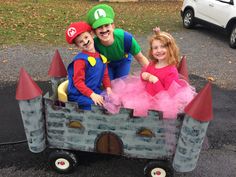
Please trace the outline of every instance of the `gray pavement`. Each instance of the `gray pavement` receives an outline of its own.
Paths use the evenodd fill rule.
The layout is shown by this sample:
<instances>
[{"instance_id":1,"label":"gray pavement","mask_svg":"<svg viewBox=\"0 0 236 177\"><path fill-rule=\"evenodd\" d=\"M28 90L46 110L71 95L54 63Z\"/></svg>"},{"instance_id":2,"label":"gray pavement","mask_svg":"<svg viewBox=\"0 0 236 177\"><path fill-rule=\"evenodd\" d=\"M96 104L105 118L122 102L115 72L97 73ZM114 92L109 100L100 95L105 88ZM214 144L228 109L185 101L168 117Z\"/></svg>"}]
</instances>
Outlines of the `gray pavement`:
<instances>
[{"instance_id":1,"label":"gray pavement","mask_svg":"<svg viewBox=\"0 0 236 177\"><path fill-rule=\"evenodd\" d=\"M182 55L186 55L191 83L198 89L202 88L206 82L206 78L211 77L214 79L212 90L213 102L214 119L210 124L207 133L209 145L202 149L197 166L194 171L187 173L176 173L175 177L236 177L236 115L235 111L236 103L236 76L235 72L236 62L236 50L230 49L224 35L219 34L215 31L209 31L203 28L196 30L184 30L177 33L172 33L180 47ZM21 140L25 138L17 103L14 98L16 81L18 79L19 69L23 66L27 71L45 92L50 89L48 79L47 72L52 58L56 49L58 49L66 65L69 63L76 49L70 49L70 46L59 47L55 46L19 46L11 47L3 46L0 50L0 103L1 107L0 112L1 123L0 126L0 143L10 141ZM33 154L29 152L26 144L19 144L15 145L7 146L0 145L0 177L11 177L46 176L55 177L59 176L104 177L143 177L143 167L147 161L138 159L129 159L121 157L117 157L84 153L79 154L79 166L73 174L67 175L59 175L49 169L47 159L48 155L48 151L38 154ZM136 36L136 38L141 45L146 55L147 50L147 36ZM133 61L133 72L138 67L137 63Z\"/></svg>"},{"instance_id":2,"label":"gray pavement","mask_svg":"<svg viewBox=\"0 0 236 177\"><path fill-rule=\"evenodd\" d=\"M203 27L195 30L189 30L183 29L183 31L171 33L175 38L180 48L181 55L186 55L188 65L189 73L203 78L212 77L217 85L223 88L234 89L236 88L236 79L232 79L236 77L235 71L236 63L236 50L229 48L226 37L220 34L216 31L209 31ZM0 81L15 81L18 77L20 67L24 67L31 75L36 80L48 80L47 73L50 63L56 49L58 49L66 66L70 62L77 49L72 46L67 45L63 47L53 46L44 46L17 46L13 47L3 46L0 47L0 69L1 73L0 77ZM146 56L148 47L148 40L150 36L135 36L143 49L143 52ZM137 62L133 62L137 67Z\"/></svg>"}]
</instances>

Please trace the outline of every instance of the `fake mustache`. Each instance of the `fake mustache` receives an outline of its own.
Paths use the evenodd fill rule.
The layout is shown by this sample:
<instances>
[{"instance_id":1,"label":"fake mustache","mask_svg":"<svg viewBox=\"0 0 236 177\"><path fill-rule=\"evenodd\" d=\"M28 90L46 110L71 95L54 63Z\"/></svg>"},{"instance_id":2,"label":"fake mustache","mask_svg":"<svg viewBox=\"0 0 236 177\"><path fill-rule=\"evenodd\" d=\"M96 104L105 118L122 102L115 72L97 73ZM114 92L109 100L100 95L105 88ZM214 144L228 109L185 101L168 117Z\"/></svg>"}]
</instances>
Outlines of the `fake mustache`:
<instances>
[{"instance_id":1,"label":"fake mustache","mask_svg":"<svg viewBox=\"0 0 236 177\"><path fill-rule=\"evenodd\" d=\"M90 42L88 39L87 43L86 43L83 45L84 47L88 45Z\"/></svg>"},{"instance_id":2,"label":"fake mustache","mask_svg":"<svg viewBox=\"0 0 236 177\"><path fill-rule=\"evenodd\" d=\"M106 33L110 32L110 30L108 30L104 32L100 32L101 36L102 35Z\"/></svg>"}]
</instances>

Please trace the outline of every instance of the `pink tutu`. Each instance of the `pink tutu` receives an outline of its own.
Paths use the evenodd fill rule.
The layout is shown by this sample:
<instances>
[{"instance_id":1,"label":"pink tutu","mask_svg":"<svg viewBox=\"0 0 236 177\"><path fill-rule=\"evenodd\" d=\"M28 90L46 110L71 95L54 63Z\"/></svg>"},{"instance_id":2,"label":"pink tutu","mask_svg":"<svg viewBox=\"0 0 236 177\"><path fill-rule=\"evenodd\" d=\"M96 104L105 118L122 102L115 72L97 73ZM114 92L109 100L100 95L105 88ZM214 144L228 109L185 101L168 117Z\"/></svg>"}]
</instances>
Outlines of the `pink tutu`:
<instances>
[{"instance_id":1,"label":"pink tutu","mask_svg":"<svg viewBox=\"0 0 236 177\"><path fill-rule=\"evenodd\" d=\"M133 109L134 116L140 116L144 117L148 115L148 110L155 110L163 112L163 117L169 119L175 119L178 113L182 113L184 108L193 98L196 94L195 89L189 85L185 80L179 80L178 83L175 81L173 81L168 90L163 90L156 94L157 95L151 96L145 89L145 82L142 81L139 76L126 76L128 77L116 79L112 81L112 94L104 96L105 103L104 104L104 108L108 110L109 112L114 114L118 113L121 107Z\"/></svg>"}]
</instances>

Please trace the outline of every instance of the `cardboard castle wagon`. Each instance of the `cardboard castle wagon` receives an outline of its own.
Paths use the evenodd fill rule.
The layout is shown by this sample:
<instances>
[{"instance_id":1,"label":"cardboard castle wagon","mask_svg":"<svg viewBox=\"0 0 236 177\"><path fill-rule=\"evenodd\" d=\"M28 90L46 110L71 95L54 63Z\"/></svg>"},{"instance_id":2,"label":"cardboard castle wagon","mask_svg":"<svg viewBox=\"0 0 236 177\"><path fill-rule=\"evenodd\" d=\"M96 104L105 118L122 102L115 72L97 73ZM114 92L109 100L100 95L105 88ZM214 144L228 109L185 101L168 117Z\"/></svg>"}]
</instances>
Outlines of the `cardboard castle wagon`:
<instances>
[{"instance_id":1,"label":"cardboard castle wagon","mask_svg":"<svg viewBox=\"0 0 236 177\"><path fill-rule=\"evenodd\" d=\"M73 151L81 151L120 155L133 158L142 158L151 160L144 168L144 175L150 177L169 177L173 175L174 170L178 172L188 172L193 170L196 166L208 125L213 116L212 109L211 84L207 84L190 103L186 106L184 114L179 114L175 120L163 119L162 112L149 110L148 117L132 117L133 110L122 108L118 114L114 115L110 115L101 107L93 106L92 111L79 110L77 104L72 102L67 102L66 87L66 79L67 73L58 51L56 51L48 73L51 78L53 94L50 96L48 92L43 96L42 91L23 68L20 71L20 75L16 92L16 98L19 102L21 114L30 152L37 153L44 151L47 147L53 149L49 157L50 164L58 173L67 173L74 169L78 164L77 158ZM183 57L180 72L188 79L185 59Z\"/></svg>"}]
</instances>

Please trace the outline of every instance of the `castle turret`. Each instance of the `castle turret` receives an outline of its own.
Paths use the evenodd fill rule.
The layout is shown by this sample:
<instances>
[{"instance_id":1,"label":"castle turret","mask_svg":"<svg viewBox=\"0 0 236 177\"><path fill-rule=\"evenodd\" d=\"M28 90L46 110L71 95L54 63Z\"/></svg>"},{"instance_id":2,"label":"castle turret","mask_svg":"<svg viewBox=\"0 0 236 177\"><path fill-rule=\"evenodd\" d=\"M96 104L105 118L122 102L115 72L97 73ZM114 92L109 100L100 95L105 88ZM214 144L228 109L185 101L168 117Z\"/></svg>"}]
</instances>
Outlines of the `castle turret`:
<instances>
[{"instance_id":1,"label":"castle turret","mask_svg":"<svg viewBox=\"0 0 236 177\"><path fill-rule=\"evenodd\" d=\"M43 116L43 112L42 107L43 109L42 96L42 91L38 86L31 78L26 71L22 68L21 68L20 72L20 76L18 82L16 92L16 99L18 100L21 114L25 131L30 151L36 153L42 152L46 147L45 130L45 121Z\"/></svg>"},{"instance_id":2,"label":"castle turret","mask_svg":"<svg viewBox=\"0 0 236 177\"><path fill-rule=\"evenodd\" d=\"M186 56L183 56L179 64L178 69L179 75L180 73L183 78L181 79L187 80L185 81L189 82L189 79L187 65Z\"/></svg>"},{"instance_id":3,"label":"castle turret","mask_svg":"<svg viewBox=\"0 0 236 177\"><path fill-rule=\"evenodd\" d=\"M173 162L173 166L176 171L181 172L188 172L193 170L196 166L202 146L203 141L206 134L207 129L209 122L213 117L212 104L211 85L209 82L198 94L186 107L184 111L185 111L186 115L183 123L178 141L176 151Z\"/></svg>"},{"instance_id":4,"label":"castle turret","mask_svg":"<svg viewBox=\"0 0 236 177\"><path fill-rule=\"evenodd\" d=\"M67 76L67 72L61 57L59 52L60 51L56 50L53 58L49 69L48 74L51 78L52 86L53 98L57 98L57 89L59 84L65 80Z\"/></svg>"}]
</instances>

